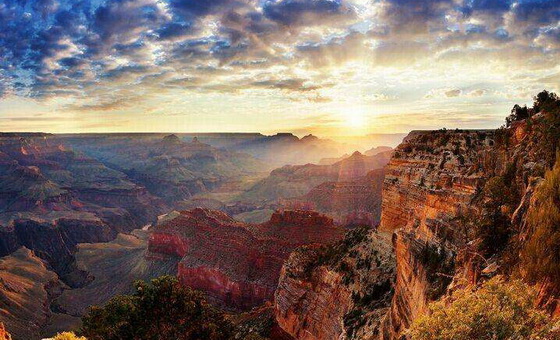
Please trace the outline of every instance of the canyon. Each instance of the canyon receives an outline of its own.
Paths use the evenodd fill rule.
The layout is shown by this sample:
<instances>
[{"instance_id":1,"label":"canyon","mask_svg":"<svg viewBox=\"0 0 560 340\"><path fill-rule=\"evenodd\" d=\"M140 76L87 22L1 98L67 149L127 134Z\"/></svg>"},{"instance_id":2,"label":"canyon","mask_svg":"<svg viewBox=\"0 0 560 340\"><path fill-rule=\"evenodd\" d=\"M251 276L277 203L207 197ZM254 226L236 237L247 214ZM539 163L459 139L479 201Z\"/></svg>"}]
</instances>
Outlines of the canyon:
<instances>
[{"instance_id":1,"label":"canyon","mask_svg":"<svg viewBox=\"0 0 560 340\"><path fill-rule=\"evenodd\" d=\"M322 164L288 165L273 170L264 178L261 161L234 151L217 149L198 140L185 141L175 135L143 136L139 143L128 136L50 136L46 135L4 136L0 141L0 217L2 221L0 291L6 314L0 319L15 339L24 339L28 332L34 338L79 326L79 319L91 305L101 305L116 295L129 293L134 279L148 280L163 275L175 275L183 285L205 292L210 302L252 325L273 339L401 339L417 318L427 313L429 304L465 287L495 276L519 271L520 251L531 232L526 220L535 205L535 195L550 164L550 152L542 148L541 115L536 115L530 125L525 119L498 130L458 130L412 131L396 149L379 148L345 157L323 159ZM540 287L539 304L556 316L560 311L555 285L544 279L536 283ZM507 228L505 234L496 223L480 229L489 217L499 217ZM250 184L241 186L232 177L255 176ZM33 320L34 329L27 329L23 320ZM246 222L231 216L243 216L255 222ZM20 300L17 308L9 304Z\"/></svg>"}]
</instances>

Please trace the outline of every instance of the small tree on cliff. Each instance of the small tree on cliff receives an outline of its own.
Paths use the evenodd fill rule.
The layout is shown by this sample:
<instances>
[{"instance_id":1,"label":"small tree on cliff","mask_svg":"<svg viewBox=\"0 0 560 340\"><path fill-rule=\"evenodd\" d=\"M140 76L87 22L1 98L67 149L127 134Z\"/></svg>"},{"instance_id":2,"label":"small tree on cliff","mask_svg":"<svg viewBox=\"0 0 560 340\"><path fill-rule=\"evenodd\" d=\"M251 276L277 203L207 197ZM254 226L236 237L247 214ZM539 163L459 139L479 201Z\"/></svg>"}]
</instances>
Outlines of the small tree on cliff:
<instances>
[{"instance_id":1,"label":"small tree on cliff","mask_svg":"<svg viewBox=\"0 0 560 340\"><path fill-rule=\"evenodd\" d=\"M81 331L89 340L149 340L172 339L182 340L199 339L228 339L232 332L232 327L229 321L225 319L223 313L210 306L205 300L202 292L183 287L179 284L176 278L169 276L164 276L148 283L141 281L135 282L135 291L133 295L113 297L104 307L92 307L82 320L83 324Z\"/></svg>"}]
</instances>

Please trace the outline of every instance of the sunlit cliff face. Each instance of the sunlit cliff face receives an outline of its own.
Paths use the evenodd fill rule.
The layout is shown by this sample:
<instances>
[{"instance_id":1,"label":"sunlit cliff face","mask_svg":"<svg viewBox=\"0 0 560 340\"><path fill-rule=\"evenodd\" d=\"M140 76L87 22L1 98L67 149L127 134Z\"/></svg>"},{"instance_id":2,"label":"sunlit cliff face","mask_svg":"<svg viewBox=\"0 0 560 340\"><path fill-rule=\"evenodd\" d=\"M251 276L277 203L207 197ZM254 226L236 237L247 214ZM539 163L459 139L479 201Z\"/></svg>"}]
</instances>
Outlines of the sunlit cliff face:
<instances>
[{"instance_id":1,"label":"sunlit cliff face","mask_svg":"<svg viewBox=\"0 0 560 340\"><path fill-rule=\"evenodd\" d=\"M0 6L0 130L66 132L107 131L244 131L314 133L326 135L347 135L377 132L402 132L414 129L450 127L480 128L500 126L504 110L516 103L529 103L531 95L545 88L556 92L559 87L560 1L447 0L218 0L2 0Z\"/></svg>"}]
</instances>

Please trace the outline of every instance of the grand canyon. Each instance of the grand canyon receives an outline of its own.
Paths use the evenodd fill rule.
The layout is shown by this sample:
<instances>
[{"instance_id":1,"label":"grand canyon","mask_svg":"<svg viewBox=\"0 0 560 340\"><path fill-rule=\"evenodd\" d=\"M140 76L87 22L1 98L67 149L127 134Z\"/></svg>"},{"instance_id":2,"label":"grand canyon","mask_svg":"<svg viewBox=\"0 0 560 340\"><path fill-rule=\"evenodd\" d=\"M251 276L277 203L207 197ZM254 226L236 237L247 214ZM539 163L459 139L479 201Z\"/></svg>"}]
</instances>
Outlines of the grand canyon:
<instances>
[{"instance_id":1,"label":"grand canyon","mask_svg":"<svg viewBox=\"0 0 560 340\"><path fill-rule=\"evenodd\" d=\"M560 340L560 9L557 0L0 0L0 340Z\"/></svg>"}]
</instances>

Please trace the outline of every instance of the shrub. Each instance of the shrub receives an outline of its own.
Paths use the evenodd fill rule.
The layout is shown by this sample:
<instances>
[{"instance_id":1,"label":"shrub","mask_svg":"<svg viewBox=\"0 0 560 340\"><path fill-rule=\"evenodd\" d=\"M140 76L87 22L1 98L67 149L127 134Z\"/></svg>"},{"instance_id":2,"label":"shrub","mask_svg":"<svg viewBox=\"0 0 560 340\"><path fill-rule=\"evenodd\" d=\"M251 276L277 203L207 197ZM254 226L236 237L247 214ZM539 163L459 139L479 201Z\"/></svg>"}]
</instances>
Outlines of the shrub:
<instances>
[{"instance_id":1,"label":"shrub","mask_svg":"<svg viewBox=\"0 0 560 340\"><path fill-rule=\"evenodd\" d=\"M536 201L535 205L529 212L527 220L529 228L529 238L521 254L522 262L522 266L526 271L528 279L532 281L540 280L546 278L560 285L560 170L560 160L558 160L553 169L546 173L545 179L535 194Z\"/></svg>"},{"instance_id":2,"label":"shrub","mask_svg":"<svg viewBox=\"0 0 560 340\"><path fill-rule=\"evenodd\" d=\"M457 291L450 297L449 301L442 300L429 304L429 313L418 318L414 321L409 333L413 340L469 340L476 339L480 340L523 339L551 339L553 326L552 322L545 313L533 307L536 291L519 281L506 282L501 277L496 277L485 283L479 290L466 289Z\"/></svg>"},{"instance_id":3,"label":"shrub","mask_svg":"<svg viewBox=\"0 0 560 340\"><path fill-rule=\"evenodd\" d=\"M53 340L88 340L84 337L78 336L76 335L72 332L65 332L61 333L56 333L58 334L51 339Z\"/></svg>"},{"instance_id":4,"label":"shrub","mask_svg":"<svg viewBox=\"0 0 560 340\"><path fill-rule=\"evenodd\" d=\"M135 291L133 295L113 297L104 307L92 307L82 319L83 323L81 332L90 340L140 339L144 340L175 339L179 340L202 339L228 339L232 332L232 327L229 321L225 319L223 313L208 305L204 298L203 293L180 285L175 277L165 276L147 283L142 281L135 282Z\"/></svg>"}]
</instances>

